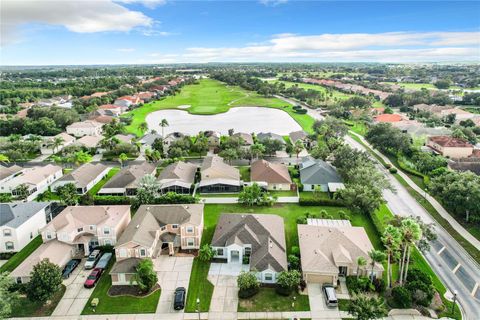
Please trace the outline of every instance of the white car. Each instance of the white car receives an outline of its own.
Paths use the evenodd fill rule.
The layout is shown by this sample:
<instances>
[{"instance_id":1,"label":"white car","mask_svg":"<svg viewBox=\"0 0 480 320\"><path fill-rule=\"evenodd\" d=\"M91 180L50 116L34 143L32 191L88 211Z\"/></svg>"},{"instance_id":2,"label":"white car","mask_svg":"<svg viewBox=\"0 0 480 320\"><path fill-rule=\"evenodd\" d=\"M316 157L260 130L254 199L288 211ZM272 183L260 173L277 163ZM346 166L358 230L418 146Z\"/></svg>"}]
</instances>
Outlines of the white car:
<instances>
[{"instance_id":1,"label":"white car","mask_svg":"<svg viewBox=\"0 0 480 320\"><path fill-rule=\"evenodd\" d=\"M100 258L101 255L100 250L94 250L88 257L86 262L84 268L88 270L89 269L93 269L95 265Z\"/></svg>"}]
</instances>

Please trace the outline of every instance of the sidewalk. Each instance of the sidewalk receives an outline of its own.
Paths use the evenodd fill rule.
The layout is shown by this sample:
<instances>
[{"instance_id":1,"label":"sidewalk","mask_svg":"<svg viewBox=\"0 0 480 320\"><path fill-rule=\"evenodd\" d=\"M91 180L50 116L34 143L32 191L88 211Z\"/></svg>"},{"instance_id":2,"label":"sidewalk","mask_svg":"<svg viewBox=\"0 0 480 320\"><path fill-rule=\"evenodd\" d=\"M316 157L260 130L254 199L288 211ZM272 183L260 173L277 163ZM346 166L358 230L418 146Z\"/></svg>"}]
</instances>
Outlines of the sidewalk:
<instances>
[{"instance_id":1,"label":"sidewalk","mask_svg":"<svg viewBox=\"0 0 480 320\"><path fill-rule=\"evenodd\" d=\"M397 168L398 169L398 173L408 184L412 188L417 192L424 196L426 193L426 198L430 203L445 220L447 220L450 225L469 242L479 250L480 250L480 241L473 236L447 212L439 202L415 184L407 175ZM350 132L354 135L360 139L364 144L368 146L380 157L387 163L388 163L395 167L388 158L378 151L371 145L360 135L351 131Z\"/></svg>"}]
</instances>

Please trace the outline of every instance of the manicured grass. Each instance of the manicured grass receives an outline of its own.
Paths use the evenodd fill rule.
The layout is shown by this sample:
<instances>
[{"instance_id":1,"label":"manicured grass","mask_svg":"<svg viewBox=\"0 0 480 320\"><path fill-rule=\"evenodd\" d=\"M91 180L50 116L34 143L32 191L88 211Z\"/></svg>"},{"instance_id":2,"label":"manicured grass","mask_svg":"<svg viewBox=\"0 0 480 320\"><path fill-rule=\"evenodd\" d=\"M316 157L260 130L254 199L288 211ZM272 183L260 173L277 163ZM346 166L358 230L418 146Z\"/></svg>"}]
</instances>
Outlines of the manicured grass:
<instances>
[{"instance_id":1,"label":"manicured grass","mask_svg":"<svg viewBox=\"0 0 480 320\"><path fill-rule=\"evenodd\" d=\"M286 190L269 190L271 191L267 191L272 195L276 195L278 197L293 197L297 196L297 192L296 191Z\"/></svg>"},{"instance_id":2,"label":"manicured grass","mask_svg":"<svg viewBox=\"0 0 480 320\"><path fill-rule=\"evenodd\" d=\"M127 132L140 136L142 133L138 126L145 121L145 117L151 112L166 109L178 109L178 106L185 105L190 105L191 107L184 110L192 114L210 115L228 111L231 107L246 106L255 106L275 108L283 110L293 117L304 130L311 132L314 119L307 115L302 115L295 113L291 105L283 101L276 98L266 98L254 92L235 86L227 86L223 83L219 81L211 79L202 79L196 84L188 85L183 87L180 93L174 96L169 96L164 99L145 104L145 105L126 114L125 117L132 117L132 123L127 128Z\"/></svg>"},{"instance_id":3,"label":"manicured grass","mask_svg":"<svg viewBox=\"0 0 480 320\"><path fill-rule=\"evenodd\" d=\"M238 197L238 193L204 193L202 194L198 194L199 197L208 198L236 198Z\"/></svg>"},{"instance_id":4,"label":"manicured grass","mask_svg":"<svg viewBox=\"0 0 480 320\"><path fill-rule=\"evenodd\" d=\"M161 290L158 290L145 297L120 296L112 297L108 295L108 289L112 286L111 279L109 272L113 264L111 261L110 265L101 277L82 312L82 315L101 314L132 314L155 313L161 292ZM95 298L99 298L99 303L93 312L91 305L91 302Z\"/></svg>"},{"instance_id":5,"label":"manicured grass","mask_svg":"<svg viewBox=\"0 0 480 320\"><path fill-rule=\"evenodd\" d=\"M390 82L384 82L387 84L391 84L398 85L406 89L421 90L421 89L438 90L440 90L430 83L408 83L400 82L402 83ZM463 88L456 86L450 86L449 89L452 90L460 90Z\"/></svg>"},{"instance_id":6,"label":"manicured grass","mask_svg":"<svg viewBox=\"0 0 480 320\"><path fill-rule=\"evenodd\" d=\"M26 298L27 297L22 296L12 308L11 317L38 317L49 316L52 314L65 292L66 288L64 285L61 285L60 289L55 293L48 305L43 305L38 302L33 302Z\"/></svg>"},{"instance_id":7,"label":"manicured grass","mask_svg":"<svg viewBox=\"0 0 480 320\"><path fill-rule=\"evenodd\" d=\"M96 195L101 188L117 173L121 170L120 169L119 167L115 167L111 168L107 175L106 175L104 179L100 180L93 188L88 191L89 194L92 195Z\"/></svg>"},{"instance_id":8,"label":"manicured grass","mask_svg":"<svg viewBox=\"0 0 480 320\"><path fill-rule=\"evenodd\" d=\"M207 279L208 274L210 266L210 262L205 262L195 258L193 262L190 278L185 309L186 312L195 312L197 308L196 299L199 298L200 300L199 308L201 312L208 312L214 288L213 284L209 281ZM202 236L202 245L210 242L211 238L207 241L204 240L206 236Z\"/></svg>"},{"instance_id":9,"label":"manicured grass","mask_svg":"<svg viewBox=\"0 0 480 320\"><path fill-rule=\"evenodd\" d=\"M345 121L345 122L349 127L350 130L360 135L364 136L367 132L367 128L364 122L360 121Z\"/></svg>"},{"instance_id":10,"label":"manicured grass","mask_svg":"<svg viewBox=\"0 0 480 320\"><path fill-rule=\"evenodd\" d=\"M38 235L38 236L25 246L22 250L18 252L9 259L4 265L0 267L0 273L5 272L12 272L16 268L33 252L42 244L42 240L41 235Z\"/></svg>"},{"instance_id":11,"label":"manicured grass","mask_svg":"<svg viewBox=\"0 0 480 320\"><path fill-rule=\"evenodd\" d=\"M256 295L247 299L239 299L238 308L238 312L268 312L295 311L309 311L310 309L309 300L307 295L293 294L287 297L277 294L274 288L265 288L261 287Z\"/></svg>"},{"instance_id":12,"label":"manicured grass","mask_svg":"<svg viewBox=\"0 0 480 320\"><path fill-rule=\"evenodd\" d=\"M240 166L238 168L240 172L241 180L243 180L245 182L249 182L250 180L250 167L248 166Z\"/></svg>"},{"instance_id":13,"label":"manicured grass","mask_svg":"<svg viewBox=\"0 0 480 320\"><path fill-rule=\"evenodd\" d=\"M299 193L300 195L300 199L303 200L320 200L318 199L330 200L330 198L328 192L317 192L303 191Z\"/></svg>"}]
</instances>

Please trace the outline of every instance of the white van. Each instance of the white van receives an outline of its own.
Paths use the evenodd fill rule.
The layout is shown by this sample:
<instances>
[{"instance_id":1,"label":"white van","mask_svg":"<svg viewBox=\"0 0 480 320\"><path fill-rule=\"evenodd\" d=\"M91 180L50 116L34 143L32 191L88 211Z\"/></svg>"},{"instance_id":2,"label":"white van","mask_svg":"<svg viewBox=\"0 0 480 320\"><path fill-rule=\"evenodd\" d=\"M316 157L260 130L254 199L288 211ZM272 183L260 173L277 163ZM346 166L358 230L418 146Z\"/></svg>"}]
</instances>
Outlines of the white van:
<instances>
[{"instance_id":1,"label":"white van","mask_svg":"<svg viewBox=\"0 0 480 320\"><path fill-rule=\"evenodd\" d=\"M322 287L327 307L336 308L338 305L338 300L335 293L335 288L330 284L324 284Z\"/></svg>"}]
</instances>

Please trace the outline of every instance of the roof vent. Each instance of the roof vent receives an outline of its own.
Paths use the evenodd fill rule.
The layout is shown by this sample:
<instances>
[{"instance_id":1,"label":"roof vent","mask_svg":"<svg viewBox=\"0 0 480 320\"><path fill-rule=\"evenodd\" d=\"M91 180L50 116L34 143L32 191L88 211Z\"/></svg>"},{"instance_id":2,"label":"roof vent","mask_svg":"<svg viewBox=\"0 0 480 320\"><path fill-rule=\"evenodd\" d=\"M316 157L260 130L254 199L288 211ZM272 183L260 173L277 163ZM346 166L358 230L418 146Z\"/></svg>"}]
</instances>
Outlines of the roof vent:
<instances>
[{"instance_id":1,"label":"roof vent","mask_svg":"<svg viewBox=\"0 0 480 320\"><path fill-rule=\"evenodd\" d=\"M139 229L139 225L140 226L138 223L135 228L138 229Z\"/></svg>"}]
</instances>

